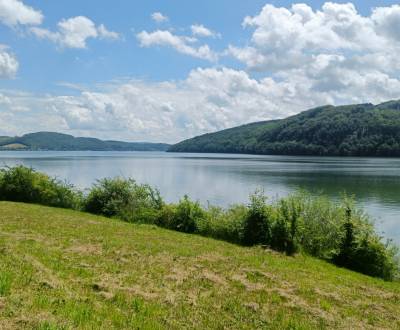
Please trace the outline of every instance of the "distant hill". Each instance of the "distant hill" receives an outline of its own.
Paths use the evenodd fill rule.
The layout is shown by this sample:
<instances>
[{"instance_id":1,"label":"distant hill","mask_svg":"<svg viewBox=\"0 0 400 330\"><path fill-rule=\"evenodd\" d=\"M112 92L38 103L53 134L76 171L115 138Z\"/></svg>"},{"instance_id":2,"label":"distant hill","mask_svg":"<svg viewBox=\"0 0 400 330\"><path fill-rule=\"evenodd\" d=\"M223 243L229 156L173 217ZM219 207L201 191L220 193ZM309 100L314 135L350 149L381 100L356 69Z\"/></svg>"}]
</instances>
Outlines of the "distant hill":
<instances>
[{"instance_id":1,"label":"distant hill","mask_svg":"<svg viewBox=\"0 0 400 330\"><path fill-rule=\"evenodd\" d=\"M70 151L143 151L166 151L170 145L162 143L157 143L137 142L133 143L129 142L113 141L104 141L96 138L74 137L70 135L52 132L38 132L24 135L20 137L0 137L0 150L37 150Z\"/></svg>"},{"instance_id":2,"label":"distant hill","mask_svg":"<svg viewBox=\"0 0 400 330\"><path fill-rule=\"evenodd\" d=\"M312 155L335 156L377 156L400 157L400 101L392 101L377 105L369 104L352 105L335 107L331 106L325 106L309 110L282 120L269 121L254 123L200 136L183 141L170 147L168 151L173 152L241 153L283 155Z\"/></svg>"}]
</instances>

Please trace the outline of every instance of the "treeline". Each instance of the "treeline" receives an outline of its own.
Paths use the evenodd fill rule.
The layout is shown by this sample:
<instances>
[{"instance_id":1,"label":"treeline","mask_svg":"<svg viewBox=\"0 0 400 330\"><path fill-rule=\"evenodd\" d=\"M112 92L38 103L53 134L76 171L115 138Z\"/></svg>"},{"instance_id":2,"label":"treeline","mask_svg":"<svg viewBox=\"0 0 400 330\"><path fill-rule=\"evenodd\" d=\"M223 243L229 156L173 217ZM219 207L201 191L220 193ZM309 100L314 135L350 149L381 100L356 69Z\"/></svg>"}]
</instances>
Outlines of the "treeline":
<instances>
[{"instance_id":1,"label":"treeline","mask_svg":"<svg viewBox=\"0 0 400 330\"><path fill-rule=\"evenodd\" d=\"M185 196L176 204L166 204L157 190L145 184L138 184L135 180L118 178L100 180L85 194L66 183L22 166L0 170L0 200L32 203L84 211L130 222L151 224L177 231L202 235L246 246L258 245L291 255L298 253L304 253L365 274L387 280L393 280L399 277L399 265L397 249L390 241L384 243L375 230L367 215L355 207L351 199L344 197L340 203L333 203L325 197L312 197L303 192L269 203L260 191L250 196L249 205L238 204L225 209L213 206L204 207Z\"/></svg>"},{"instance_id":2,"label":"treeline","mask_svg":"<svg viewBox=\"0 0 400 330\"><path fill-rule=\"evenodd\" d=\"M162 143L134 142L110 141L104 141L96 138L76 137L66 134L51 132L38 132L34 133L26 134L20 137L0 137L0 150L13 150L16 145L18 149L33 150L75 151L154 151L166 151L170 145Z\"/></svg>"},{"instance_id":3,"label":"treeline","mask_svg":"<svg viewBox=\"0 0 400 330\"><path fill-rule=\"evenodd\" d=\"M185 152L211 152L289 155L349 156L367 156L400 157L400 101L392 101L375 106L371 104L365 104L335 107L331 106L319 107L282 120L250 124L214 133L201 136L181 142L171 147L168 151Z\"/></svg>"}]
</instances>

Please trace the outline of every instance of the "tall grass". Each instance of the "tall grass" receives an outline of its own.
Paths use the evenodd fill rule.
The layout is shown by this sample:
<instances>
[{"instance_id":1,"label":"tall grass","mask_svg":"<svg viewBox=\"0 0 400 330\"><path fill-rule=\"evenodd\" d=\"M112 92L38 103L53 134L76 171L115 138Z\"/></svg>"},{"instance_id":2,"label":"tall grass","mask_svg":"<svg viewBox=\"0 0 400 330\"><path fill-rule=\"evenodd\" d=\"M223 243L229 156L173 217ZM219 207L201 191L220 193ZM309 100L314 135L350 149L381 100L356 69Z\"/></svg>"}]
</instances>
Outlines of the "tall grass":
<instances>
[{"instance_id":1,"label":"tall grass","mask_svg":"<svg viewBox=\"0 0 400 330\"><path fill-rule=\"evenodd\" d=\"M194 233L247 246L260 245L291 255L299 252L330 261L338 265L369 275L392 281L399 276L398 248L389 241L384 242L375 230L371 220L363 211L356 208L353 200L345 196L338 202L334 202L323 196L313 197L303 191L274 202L268 203L263 193L259 191L250 196L249 205L234 205L226 209L212 206L205 208L185 196L176 204L166 204L157 190L147 185L139 184L131 179L116 178L99 180L86 195L72 186L49 177L32 169L21 166L13 167L0 170L0 200L5 200L40 204L86 211L91 213L118 218L125 221L154 224L165 228L188 233Z\"/></svg>"}]
</instances>

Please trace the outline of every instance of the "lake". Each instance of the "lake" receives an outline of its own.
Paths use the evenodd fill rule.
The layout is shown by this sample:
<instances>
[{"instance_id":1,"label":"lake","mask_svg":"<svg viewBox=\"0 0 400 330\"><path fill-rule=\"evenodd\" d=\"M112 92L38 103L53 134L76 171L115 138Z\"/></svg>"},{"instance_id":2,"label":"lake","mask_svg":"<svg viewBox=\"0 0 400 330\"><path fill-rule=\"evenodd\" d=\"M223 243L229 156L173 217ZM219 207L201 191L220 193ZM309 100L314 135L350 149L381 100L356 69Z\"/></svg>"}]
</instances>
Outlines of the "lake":
<instances>
[{"instance_id":1,"label":"lake","mask_svg":"<svg viewBox=\"0 0 400 330\"><path fill-rule=\"evenodd\" d=\"M247 202L249 194L261 187L270 198L284 196L299 189L304 189L314 194L325 194L334 199L340 198L343 192L356 195L357 203L376 219L376 227L387 237L393 239L400 244L400 159L367 158L313 157L241 155L221 154L197 154L154 152L51 152L8 151L0 153L0 166L23 164L70 182L82 189L87 188L98 179L106 177L121 176L135 178L138 182L147 183L158 188L167 201L176 201L185 194L201 202L224 206L238 202Z\"/></svg>"}]
</instances>

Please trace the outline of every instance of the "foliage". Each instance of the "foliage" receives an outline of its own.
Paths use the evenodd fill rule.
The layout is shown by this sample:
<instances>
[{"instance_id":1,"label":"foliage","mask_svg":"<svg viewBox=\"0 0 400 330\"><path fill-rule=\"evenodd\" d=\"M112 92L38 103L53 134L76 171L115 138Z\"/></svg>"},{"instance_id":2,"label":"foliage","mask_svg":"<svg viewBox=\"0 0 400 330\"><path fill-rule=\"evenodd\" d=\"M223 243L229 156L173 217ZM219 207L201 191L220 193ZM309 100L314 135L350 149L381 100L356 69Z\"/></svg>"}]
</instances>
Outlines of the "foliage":
<instances>
[{"instance_id":1,"label":"foliage","mask_svg":"<svg viewBox=\"0 0 400 330\"><path fill-rule=\"evenodd\" d=\"M390 242L383 244L380 237L370 228L366 229L356 225L352 217L352 209L346 208L346 221L343 226L343 236L337 253L332 260L337 265L357 271L375 277L380 277L386 280L393 280L397 275L398 267L395 258L397 252Z\"/></svg>"},{"instance_id":2,"label":"foliage","mask_svg":"<svg viewBox=\"0 0 400 330\"><path fill-rule=\"evenodd\" d=\"M34 171L33 169L22 166L16 166L16 167L1 169L0 172L0 200L4 200L29 203L34 203L51 206L64 208L79 209L81 204L81 193L75 190L73 186L61 181L51 178L45 174Z\"/></svg>"},{"instance_id":3,"label":"foliage","mask_svg":"<svg viewBox=\"0 0 400 330\"><path fill-rule=\"evenodd\" d=\"M392 101L375 106L371 104L364 104L335 107L327 106L316 108L285 119L250 124L192 138L172 146L168 151L183 152L214 152L268 154L301 155L369 156L375 156L396 157L400 156L400 101Z\"/></svg>"},{"instance_id":4,"label":"foliage","mask_svg":"<svg viewBox=\"0 0 400 330\"><path fill-rule=\"evenodd\" d=\"M130 222L147 223L170 229L187 233L194 233L248 246L261 245L291 255L299 251L369 275L391 280L399 275L398 251L391 242L383 243L370 220L362 211L355 208L353 200L345 196L340 202L333 202L324 197L312 197L304 192L300 192L267 205L263 192L257 191L251 195L249 205L234 205L227 209L210 206L204 208L197 202L191 201L187 195L176 204L165 204L158 191L145 184L139 184L131 179L118 178L101 180L96 183L85 197L70 186L23 166L0 170L0 199L12 201L32 203L76 209L82 208L88 212L121 219Z\"/></svg>"},{"instance_id":5,"label":"foliage","mask_svg":"<svg viewBox=\"0 0 400 330\"><path fill-rule=\"evenodd\" d=\"M158 191L145 184L143 185L137 183L132 179L115 178L113 179L102 179L97 182L90 191L84 202L84 210L91 213L104 215L108 217L117 217L126 221L147 222L154 222L157 215L157 211L161 209L163 205L162 199Z\"/></svg>"},{"instance_id":6,"label":"foliage","mask_svg":"<svg viewBox=\"0 0 400 330\"><path fill-rule=\"evenodd\" d=\"M343 209L340 204L332 203L326 196L313 197L301 191L294 196L301 209L302 218L301 227L301 235L299 235L300 244L303 251L313 256L324 259L330 259L336 251L341 239L341 230L344 220Z\"/></svg>"},{"instance_id":7,"label":"foliage","mask_svg":"<svg viewBox=\"0 0 400 330\"><path fill-rule=\"evenodd\" d=\"M198 233L204 236L212 237L216 239L224 240L230 242L240 244L243 240L243 235L245 220L247 216L248 210L246 206L238 204L239 205L234 205L225 210L219 207L210 206L207 210L206 217L198 222Z\"/></svg>"},{"instance_id":8,"label":"foliage","mask_svg":"<svg viewBox=\"0 0 400 330\"><path fill-rule=\"evenodd\" d=\"M194 202L190 200L188 196L185 195L174 208L170 208L164 215L168 215L165 223L165 227L175 230L188 233L193 233L197 231L198 226L197 224L202 221L206 216L206 212L202 208L198 202Z\"/></svg>"},{"instance_id":9,"label":"foliage","mask_svg":"<svg viewBox=\"0 0 400 330\"><path fill-rule=\"evenodd\" d=\"M244 225L243 234L243 243L246 245L256 245L258 244L269 245L271 241L271 210L267 207L266 203L266 199L264 195L261 191L257 191L252 195L250 197L250 203L246 217Z\"/></svg>"},{"instance_id":10,"label":"foliage","mask_svg":"<svg viewBox=\"0 0 400 330\"><path fill-rule=\"evenodd\" d=\"M281 252L284 252L289 255L293 255L295 253L299 250L297 239L299 228L299 224L301 220L301 205L294 196L290 196L289 198L280 200L278 204L278 215L276 220L272 227L271 240L271 246L272 248Z\"/></svg>"}]
</instances>

